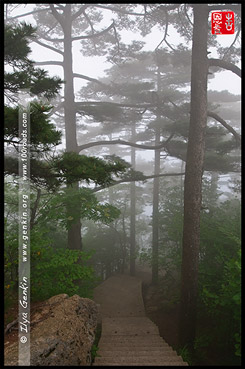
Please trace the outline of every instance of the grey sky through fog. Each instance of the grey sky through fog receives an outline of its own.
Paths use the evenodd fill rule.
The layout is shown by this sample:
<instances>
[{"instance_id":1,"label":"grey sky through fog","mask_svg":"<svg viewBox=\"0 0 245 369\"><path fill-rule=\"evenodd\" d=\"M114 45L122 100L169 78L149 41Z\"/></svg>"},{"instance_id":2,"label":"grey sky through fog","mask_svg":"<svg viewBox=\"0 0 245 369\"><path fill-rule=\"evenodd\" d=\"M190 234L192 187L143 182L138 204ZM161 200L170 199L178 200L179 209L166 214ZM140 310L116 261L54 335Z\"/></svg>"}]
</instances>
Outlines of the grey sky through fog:
<instances>
[{"instance_id":1,"label":"grey sky through fog","mask_svg":"<svg viewBox=\"0 0 245 369\"><path fill-rule=\"evenodd\" d=\"M84 57L80 52L81 46L79 41L75 41L73 50L73 64L75 73L81 73L97 79L104 76L104 70L110 68L111 64L105 62L105 57ZM237 94L241 94L241 79L230 71L222 71L215 74L215 77L209 81L208 88L214 90L227 90L231 93ZM163 38L164 29L161 30L154 26L152 33L144 37L140 36L139 33L128 31L122 31L122 41L129 44L132 39L145 41L146 43L144 50L154 50ZM33 42L31 44L32 52L29 57L36 61L61 60L61 57L56 53L41 46L40 46ZM168 40L173 46L183 42L175 29L170 24L168 32L169 34ZM23 4L14 11L13 11L12 15L24 14L32 10L35 6L35 4ZM228 46L233 42L235 35L217 35L218 41L224 46ZM52 75L59 75L62 79L62 68L58 66L42 66ZM83 86L87 84L87 82L80 79L75 79L75 88L76 92ZM18 19L22 22L24 20L35 25L37 24L32 16L26 16ZM101 24L101 27L109 25L112 17L108 15ZM210 57L217 57L213 50L209 50L211 51ZM211 22L210 24L210 34L211 32Z\"/></svg>"},{"instance_id":2,"label":"grey sky through fog","mask_svg":"<svg viewBox=\"0 0 245 369\"><path fill-rule=\"evenodd\" d=\"M80 73L93 78L100 78L105 76L104 71L113 65L107 62L105 57L85 57L80 53L81 45L78 40L73 43L73 61L74 73ZM215 77L209 80L208 87L209 90L219 90L217 91L227 90L231 93L236 94L241 94L241 79L236 75L230 71L223 71L215 73ZM161 30L155 26L150 34L145 37L140 36L139 32L125 31L119 32L122 36L122 42L129 43L133 40L140 40L146 43L143 50L154 51L163 38L164 30L164 26ZM46 48L41 46L34 42L31 43L32 53L28 56L35 61L62 61L62 56ZM180 43L186 44L185 40L181 39L174 27L169 24L168 35L169 33L168 41L171 45L176 46ZM50 76L57 75L63 79L63 69L58 66L43 65L42 68L48 71ZM229 47L232 43L236 34L232 35L217 35L217 38L223 47ZM24 4L14 10L12 16L29 12L33 10L36 4ZM154 156L154 152L150 150L137 150L137 158L143 158L148 160L152 160ZM110 12L103 11L103 14L108 14L99 26L103 29L111 23L112 16ZM75 78L74 80L75 92L77 93L81 87L87 84L86 80ZM19 17L19 21L24 21L32 24L36 26L36 22L32 16ZM211 47L209 57L214 58L219 57ZM179 159L169 158L165 161L174 164ZM211 21L210 24L210 35L211 33ZM188 46L191 48L191 42Z\"/></svg>"}]
</instances>

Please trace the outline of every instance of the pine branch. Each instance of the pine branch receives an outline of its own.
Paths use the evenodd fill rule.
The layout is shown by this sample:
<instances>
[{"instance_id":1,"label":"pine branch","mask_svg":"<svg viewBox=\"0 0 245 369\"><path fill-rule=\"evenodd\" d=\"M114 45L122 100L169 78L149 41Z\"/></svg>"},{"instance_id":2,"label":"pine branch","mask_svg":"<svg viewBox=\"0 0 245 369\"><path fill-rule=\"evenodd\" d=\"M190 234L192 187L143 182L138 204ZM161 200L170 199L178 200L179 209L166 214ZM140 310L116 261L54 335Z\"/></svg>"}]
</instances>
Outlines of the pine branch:
<instances>
[{"instance_id":1,"label":"pine branch","mask_svg":"<svg viewBox=\"0 0 245 369\"><path fill-rule=\"evenodd\" d=\"M12 20L23 17L37 13L49 10L49 8L45 8L43 9L35 10L30 12L19 15L14 16L12 17L8 17L8 19L6 20L10 21L8 20Z\"/></svg>"},{"instance_id":2,"label":"pine branch","mask_svg":"<svg viewBox=\"0 0 245 369\"><path fill-rule=\"evenodd\" d=\"M73 77L75 78L79 78L87 80L91 82L94 82L104 87L108 87L108 86L97 79L83 75L79 73L73 73Z\"/></svg>"},{"instance_id":3,"label":"pine branch","mask_svg":"<svg viewBox=\"0 0 245 369\"><path fill-rule=\"evenodd\" d=\"M117 12L127 15L145 16L144 17L147 15L144 13L140 13L129 11L124 10L116 7L110 6L106 6L99 4L95 4L93 5L97 8L100 8L113 11L116 12Z\"/></svg>"},{"instance_id":4,"label":"pine branch","mask_svg":"<svg viewBox=\"0 0 245 369\"><path fill-rule=\"evenodd\" d=\"M109 187L110 187L123 183L132 182L136 182L145 181L149 179L157 178L162 177L177 176L181 176L186 174L184 173L165 173L163 174L158 174L146 176L143 175L141 179L137 178L138 179L132 178L130 178L122 179L118 181L113 181L112 183L105 187L101 186L93 189L92 192L97 192Z\"/></svg>"},{"instance_id":5,"label":"pine branch","mask_svg":"<svg viewBox=\"0 0 245 369\"><path fill-rule=\"evenodd\" d=\"M72 41L76 41L84 39L89 39L94 38L100 36L104 34L108 31L114 27L114 21L109 27L99 32L91 34L92 35L77 36L72 38ZM53 42L64 42L64 38L54 38L54 39L44 36L42 36L42 38L48 41Z\"/></svg>"},{"instance_id":6,"label":"pine branch","mask_svg":"<svg viewBox=\"0 0 245 369\"><path fill-rule=\"evenodd\" d=\"M168 13L165 9L164 11L165 15L165 29L164 36L160 43L159 43L155 49L155 51L159 48L161 44L165 41L168 33Z\"/></svg>"},{"instance_id":7,"label":"pine branch","mask_svg":"<svg viewBox=\"0 0 245 369\"><path fill-rule=\"evenodd\" d=\"M64 38L53 38L47 37L44 35L40 36L45 40L47 41L54 42L64 42Z\"/></svg>"},{"instance_id":8,"label":"pine branch","mask_svg":"<svg viewBox=\"0 0 245 369\"><path fill-rule=\"evenodd\" d=\"M94 101L90 101L88 102L76 102L75 104L79 109L79 107L88 106L93 106L106 104L108 105L129 108L138 108L140 109L156 107L158 106L155 104L134 104L120 103L110 102Z\"/></svg>"},{"instance_id":9,"label":"pine branch","mask_svg":"<svg viewBox=\"0 0 245 369\"><path fill-rule=\"evenodd\" d=\"M83 6L74 14L73 14L71 18L72 18L72 22L73 21L83 13L89 5L90 4L88 4Z\"/></svg>"},{"instance_id":10,"label":"pine branch","mask_svg":"<svg viewBox=\"0 0 245 369\"><path fill-rule=\"evenodd\" d=\"M211 58L213 59L208 59L209 66L214 66L229 70L231 71L240 77L241 77L241 69L234 64L226 61L225 60L217 59Z\"/></svg>"},{"instance_id":11,"label":"pine branch","mask_svg":"<svg viewBox=\"0 0 245 369\"><path fill-rule=\"evenodd\" d=\"M237 32L235 37L233 41L229 47L225 52L223 55L225 56L225 55L229 53L229 52L232 48L236 42L240 34L241 30L241 24L239 24Z\"/></svg>"},{"instance_id":12,"label":"pine branch","mask_svg":"<svg viewBox=\"0 0 245 369\"><path fill-rule=\"evenodd\" d=\"M59 14L59 12L55 9L54 4L49 4L50 6L50 8L55 19L59 22L62 27L63 27L65 20L65 18Z\"/></svg>"},{"instance_id":13,"label":"pine branch","mask_svg":"<svg viewBox=\"0 0 245 369\"><path fill-rule=\"evenodd\" d=\"M57 61L41 61L39 62L35 62L35 65L52 65L63 66L63 62Z\"/></svg>"},{"instance_id":14,"label":"pine branch","mask_svg":"<svg viewBox=\"0 0 245 369\"><path fill-rule=\"evenodd\" d=\"M81 145L77 147L77 151L78 153L81 151L91 147L98 146L102 146L113 145L117 144L129 146L141 149L152 150L159 150L166 147L170 140L173 136L173 134L171 134L171 136L165 141L159 144L154 146L150 145L139 144L122 140L120 139L114 140L108 141L110 140L104 140L95 142L91 142L86 144Z\"/></svg>"},{"instance_id":15,"label":"pine branch","mask_svg":"<svg viewBox=\"0 0 245 369\"><path fill-rule=\"evenodd\" d=\"M64 102L60 102L55 108L54 106L50 113L50 117L51 116L57 112L57 111L61 110L64 106Z\"/></svg>"},{"instance_id":16,"label":"pine branch","mask_svg":"<svg viewBox=\"0 0 245 369\"><path fill-rule=\"evenodd\" d=\"M221 123L230 133L232 133L236 140L238 144L241 144L241 138L240 134L239 134L222 118L217 114L213 112L208 111L207 114L208 116L213 118L217 121Z\"/></svg>"},{"instance_id":17,"label":"pine branch","mask_svg":"<svg viewBox=\"0 0 245 369\"><path fill-rule=\"evenodd\" d=\"M62 55L64 55L64 52L60 50L58 50L55 48L49 45L45 44L40 41L36 39L34 40L33 41L40 45L53 51Z\"/></svg>"},{"instance_id":18,"label":"pine branch","mask_svg":"<svg viewBox=\"0 0 245 369\"><path fill-rule=\"evenodd\" d=\"M104 34L114 27L114 20L111 25L105 29L99 32L91 34L92 35L80 36L74 37L73 36L72 41L82 40L83 39L88 39L95 38Z\"/></svg>"},{"instance_id":19,"label":"pine branch","mask_svg":"<svg viewBox=\"0 0 245 369\"><path fill-rule=\"evenodd\" d=\"M241 142L241 138L240 134L239 134L222 118L216 113L209 111L207 111L207 116L214 118L214 119L222 124L229 132L233 134L238 144L242 143ZM168 98L168 99L170 102L171 103L183 113L185 113L184 110L183 110L180 108L173 102Z\"/></svg>"}]
</instances>

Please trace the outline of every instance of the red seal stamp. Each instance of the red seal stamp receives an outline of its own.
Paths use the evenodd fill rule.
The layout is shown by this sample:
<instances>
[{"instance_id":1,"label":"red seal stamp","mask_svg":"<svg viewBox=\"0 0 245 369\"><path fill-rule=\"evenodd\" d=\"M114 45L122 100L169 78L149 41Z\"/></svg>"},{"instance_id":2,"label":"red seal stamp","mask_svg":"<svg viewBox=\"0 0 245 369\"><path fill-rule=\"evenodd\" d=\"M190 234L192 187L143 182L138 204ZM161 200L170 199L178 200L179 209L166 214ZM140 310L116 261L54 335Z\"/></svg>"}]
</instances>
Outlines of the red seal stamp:
<instances>
[{"instance_id":1,"label":"red seal stamp","mask_svg":"<svg viewBox=\"0 0 245 369\"><path fill-rule=\"evenodd\" d=\"M211 14L211 24L212 34L234 34L234 28L235 30L234 23L234 12L232 11L213 11Z\"/></svg>"}]
</instances>

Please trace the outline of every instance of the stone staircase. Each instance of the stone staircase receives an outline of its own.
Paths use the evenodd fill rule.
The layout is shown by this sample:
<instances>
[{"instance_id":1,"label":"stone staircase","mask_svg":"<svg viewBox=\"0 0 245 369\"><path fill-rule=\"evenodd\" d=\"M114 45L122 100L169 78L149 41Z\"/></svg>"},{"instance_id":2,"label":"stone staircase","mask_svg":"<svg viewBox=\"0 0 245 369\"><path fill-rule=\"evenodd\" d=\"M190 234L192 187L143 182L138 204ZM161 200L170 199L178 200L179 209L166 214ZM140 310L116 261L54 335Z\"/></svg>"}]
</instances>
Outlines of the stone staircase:
<instances>
[{"instance_id":1,"label":"stone staircase","mask_svg":"<svg viewBox=\"0 0 245 369\"><path fill-rule=\"evenodd\" d=\"M118 275L110 278L96 288L94 300L101 305L102 324L102 332L99 344L98 356L95 359L93 366L187 366L188 364L160 337L158 328L150 319L145 316L142 296L141 291L141 283L139 279L125 275ZM131 310L127 309L130 305Z\"/></svg>"}]
</instances>

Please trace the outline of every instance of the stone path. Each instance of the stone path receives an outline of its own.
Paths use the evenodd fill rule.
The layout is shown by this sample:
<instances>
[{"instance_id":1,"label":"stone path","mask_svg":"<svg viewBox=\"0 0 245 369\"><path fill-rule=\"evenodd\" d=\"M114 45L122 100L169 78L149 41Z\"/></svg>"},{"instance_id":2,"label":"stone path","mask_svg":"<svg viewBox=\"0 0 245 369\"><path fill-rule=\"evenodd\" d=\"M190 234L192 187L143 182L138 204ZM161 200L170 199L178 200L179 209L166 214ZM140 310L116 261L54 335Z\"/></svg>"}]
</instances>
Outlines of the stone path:
<instances>
[{"instance_id":1,"label":"stone path","mask_svg":"<svg viewBox=\"0 0 245 369\"><path fill-rule=\"evenodd\" d=\"M145 312L141 289L142 283L142 279L123 274L119 274L109 278L94 290L94 299L97 304L100 304L100 310L102 321L102 334L99 343L98 357L95 358L94 366L183 366L187 365L177 353L160 337L158 328L150 319L145 316Z\"/></svg>"}]
</instances>

